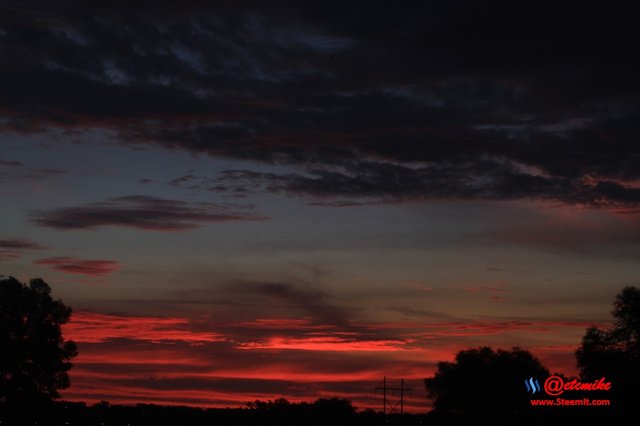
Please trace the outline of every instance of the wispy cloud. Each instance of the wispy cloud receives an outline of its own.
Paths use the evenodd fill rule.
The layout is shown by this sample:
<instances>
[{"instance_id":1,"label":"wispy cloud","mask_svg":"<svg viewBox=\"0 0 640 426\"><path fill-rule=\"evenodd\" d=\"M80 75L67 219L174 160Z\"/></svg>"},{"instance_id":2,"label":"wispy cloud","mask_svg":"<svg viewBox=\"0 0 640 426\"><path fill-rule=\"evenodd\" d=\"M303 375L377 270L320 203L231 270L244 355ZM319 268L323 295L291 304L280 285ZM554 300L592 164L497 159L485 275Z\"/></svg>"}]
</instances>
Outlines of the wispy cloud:
<instances>
[{"instance_id":1,"label":"wispy cloud","mask_svg":"<svg viewBox=\"0 0 640 426\"><path fill-rule=\"evenodd\" d=\"M115 339L126 339L142 341L157 342L169 341L190 344L219 341L224 339L221 335L215 332L194 330L194 322L186 318L169 317L134 316L114 315L84 311L74 312L71 322L64 326L65 335L76 342L97 343Z\"/></svg>"},{"instance_id":2,"label":"wispy cloud","mask_svg":"<svg viewBox=\"0 0 640 426\"><path fill-rule=\"evenodd\" d=\"M106 201L79 206L32 212L31 221L38 225L63 230L72 230L77 229L92 230L104 227L117 226L156 231L179 231L197 228L209 223L262 220L266 218L246 211L235 211L225 206L208 203L189 204L187 202L140 195L113 198Z\"/></svg>"},{"instance_id":3,"label":"wispy cloud","mask_svg":"<svg viewBox=\"0 0 640 426\"><path fill-rule=\"evenodd\" d=\"M313 286L286 282L270 282L260 283L248 282L244 283L240 282L228 289L230 295L236 297L240 294L244 299L249 298L269 301L269 305L283 312L295 312L309 318L316 324L329 324L339 326L345 326L349 324L349 314L345 309L332 301L330 295Z\"/></svg>"},{"instance_id":4,"label":"wispy cloud","mask_svg":"<svg viewBox=\"0 0 640 426\"><path fill-rule=\"evenodd\" d=\"M5 238L0 240L0 261L19 259L23 254L27 252L43 250L44 247L30 240L14 238Z\"/></svg>"},{"instance_id":5,"label":"wispy cloud","mask_svg":"<svg viewBox=\"0 0 640 426\"><path fill-rule=\"evenodd\" d=\"M116 271L120 268L120 264L116 261L106 260L84 259L69 257L53 257L51 258L47 258L39 259L34 262L35 264L49 267L54 270L71 274L76 274L94 276L103 276L108 275Z\"/></svg>"},{"instance_id":6,"label":"wispy cloud","mask_svg":"<svg viewBox=\"0 0 640 426\"><path fill-rule=\"evenodd\" d=\"M249 350L256 349L302 350L309 351L328 351L351 352L382 352L407 350L404 346L407 342L400 340L362 340L335 335L330 335L318 336L311 336L303 338L274 337L262 342L246 342L238 346L239 349Z\"/></svg>"}]
</instances>

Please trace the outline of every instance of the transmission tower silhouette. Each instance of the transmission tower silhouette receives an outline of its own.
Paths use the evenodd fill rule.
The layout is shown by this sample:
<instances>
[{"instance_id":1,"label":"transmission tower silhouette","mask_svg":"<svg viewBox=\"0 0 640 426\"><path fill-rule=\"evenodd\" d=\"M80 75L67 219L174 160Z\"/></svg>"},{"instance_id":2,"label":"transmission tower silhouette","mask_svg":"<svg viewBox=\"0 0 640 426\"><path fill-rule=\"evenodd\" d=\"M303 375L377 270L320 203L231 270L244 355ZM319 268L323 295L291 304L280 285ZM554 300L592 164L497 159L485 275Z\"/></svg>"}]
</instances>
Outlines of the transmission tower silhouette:
<instances>
[{"instance_id":1,"label":"transmission tower silhouette","mask_svg":"<svg viewBox=\"0 0 640 426\"><path fill-rule=\"evenodd\" d=\"M403 378L399 379L399 386L397 385L398 381L396 378L388 381L386 376L384 376L383 380L379 385L375 387L375 395L382 391L383 397L383 414L398 414L398 406L399 408L399 414L404 414L404 397L406 392L410 397L412 391L406 384ZM397 383L394 387L393 383Z\"/></svg>"}]
</instances>

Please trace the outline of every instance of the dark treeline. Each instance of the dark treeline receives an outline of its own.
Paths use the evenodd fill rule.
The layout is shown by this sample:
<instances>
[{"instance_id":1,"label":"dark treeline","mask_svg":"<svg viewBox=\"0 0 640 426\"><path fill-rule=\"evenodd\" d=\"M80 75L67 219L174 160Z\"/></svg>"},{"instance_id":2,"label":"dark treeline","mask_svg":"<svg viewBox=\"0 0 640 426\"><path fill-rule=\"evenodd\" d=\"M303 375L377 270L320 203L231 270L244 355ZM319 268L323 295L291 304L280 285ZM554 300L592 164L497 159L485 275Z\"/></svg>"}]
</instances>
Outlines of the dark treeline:
<instances>
[{"instance_id":1,"label":"dark treeline","mask_svg":"<svg viewBox=\"0 0 640 426\"><path fill-rule=\"evenodd\" d=\"M248 404L246 408L211 408L207 409L181 406L164 406L147 404L127 405L112 405L107 402L90 405L84 403L58 402L20 413L12 413L0 412L1 425L19 426L36 424L40 426L76 425L89 426L132 426L136 425L155 426L174 425L187 426L214 425L219 426L236 425L248 426L303 425L307 426L334 425L405 425L410 426L428 424L426 414L384 415L373 410L357 411L348 400L332 398L334 399L320 399L312 403L292 403L282 399L274 401L258 401Z\"/></svg>"},{"instance_id":2,"label":"dark treeline","mask_svg":"<svg viewBox=\"0 0 640 426\"><path fill-rule=\"evenodd\" d=\"M21 414L0 412L1 426L25 426L29 425L48 426L78 425L85 426L260 426L373 426L401 425L408 426L464 424L487 420L493 425L519 424L524 425L555 424L565 422L611 420L616 418L616 414L609 409L598 407L539 408L528 412L526 416L515 415L507 410L502 412L446 413L435 411L423 414L386 415L373 410L356 411L348 400L338 399L320 399L312 403L292 403L282 400L251 403L245 408L201 408L181 406L166 406L146 404L128 405L112 405L106 402L91 405L62 401L39 407ZM501 404L497 397L494 403Z\"/></svg>"}]
</instances>

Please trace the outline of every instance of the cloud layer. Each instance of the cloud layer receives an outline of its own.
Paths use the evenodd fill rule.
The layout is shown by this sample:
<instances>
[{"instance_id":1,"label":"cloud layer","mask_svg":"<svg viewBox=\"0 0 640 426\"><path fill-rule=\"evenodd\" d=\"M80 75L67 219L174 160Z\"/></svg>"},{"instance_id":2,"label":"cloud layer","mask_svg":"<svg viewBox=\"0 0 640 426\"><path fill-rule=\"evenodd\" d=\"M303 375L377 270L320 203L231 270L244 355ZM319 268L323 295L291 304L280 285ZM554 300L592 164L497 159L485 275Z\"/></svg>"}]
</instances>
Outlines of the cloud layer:
<instances>
[{"instance_id":1,"label":"cloud layer","mask_svg":"<svg viewBox=\"0 0 640 426\"><path fill-rule=\"evenodd\" d=\"M65 398L92 401L172 403L205 406L241 406L256 399L273 399L282 397L295 401L337 396L349 398L360 408L380 406L371 389L384 377L402 377L415 389L416 399L407 402L412 411L425 411L421 379L434 373L438 361L451 360L461 348L488 345L503 347L530 341L528 348L542 355L550 368L570 374L574 370L572 353L585 329L594 324L583 320L556 320L540 318L460 318L433 312L423 315L413 311L404 313L405 320L385 321L359 318L359 312L341 305L329 294L318 292L311 286L300 283L250 283L246 282L200 294L197 304L217 309L198 311L181 310L185 315L136 315L90 311L75 312L70 323L64 326L65 336L79 343L79 354L72 372L72 387L65 392ZM152 300L138 307L139 312L144 306L158 306ZM478 291L495 291L479 286ZM188 306L177 298L174 303ZM457 290L475 292L475 288Z\"/></svg>"},{"instance_id":2,"label":"cloud layer","mask_svg":"<svg viewBox=\"0 0 640 426\"><path fill-rule=\"evenodd\" d=\"M360 322L341 325L319 323L315 318L301 319L274 317L256 317L249 321L227 321L218 314L213 320L155 316L137 316L79 311L64 328L65 337L78 341L80 352L72 372L72 387L65 392L65 398L92 401L172 403L205 406L241 406L256 399L272 399L283 397L294 401L336 396L350 398L359 408L376 407L380 404L371 391L383 376L402 377L416 390L416 399L406 402L412 411L424 411L425 403L420 391L421 379L432 374L438 361L451 360L460 347L471 347L491 342L503 342L506 335L512 343L518 335L527 337L582 333L591 323L582 321L516 320L477 320L394 322ZM572 370L572 347L557 347L542 344L531 349L544 355L546 361L555 369Z\"/></svg>"},{"instance_id":3,"label":"cloud layer","mask_svg":"<svg viewBox=\"0 0 640 426\"><path fill-rule=\"evenodd\" d=\"M636 24L637 6L631 4L522 2L457 0L448 2L405 1L400 4L343 4L324 2L305 8L275 2L268 7L254 2L168 4L148 10L140 4L117 3L111 10L90 8L72 0L57 6L33 1L38 7L3 6L3 10L0 79L0 125L5 131L40 132L55 129L103 129L123 144L135 146L153 145L232 158L291 165L300 171L292 174L253 174L252 168L221 177L241 186L258 182L270 190L328 199L337 206L355 200L386 202L408 199L539 199L620 210L637 209L640 202L640 153L635 142L640 135L640 62L634 52L640 37Z\"/></svg>"}]
</instances>

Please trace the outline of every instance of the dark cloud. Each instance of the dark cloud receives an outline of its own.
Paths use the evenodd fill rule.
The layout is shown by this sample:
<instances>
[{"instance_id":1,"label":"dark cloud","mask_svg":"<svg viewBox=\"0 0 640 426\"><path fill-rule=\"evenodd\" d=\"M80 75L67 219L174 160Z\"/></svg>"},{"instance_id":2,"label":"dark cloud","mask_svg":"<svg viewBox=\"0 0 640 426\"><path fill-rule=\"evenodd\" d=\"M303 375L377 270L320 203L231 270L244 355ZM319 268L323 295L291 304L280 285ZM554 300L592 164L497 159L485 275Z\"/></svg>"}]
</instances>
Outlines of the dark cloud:
<instances>
[{"instance_id":1,"label":"dark cloud","mask_svg":"<svg viewBox=\"0 0 640 426\"><path fill-rule=\"evenodd\" d=\"M198 303L216 307L216 328L222 335L231 336L238 346L243 349L259 349L282 345L293 348L315 348L333 351L337 347L350 348L356 351L372 346L376 350L387 350L405 345L404 340L385 331L371 328L357 320L359 311L329 292L319 289L317 285L298 280L291 281L267 282L235 281L227 285L215 288L193 289L182 289L171 294L173 303L189 305ZM284 342L279 341L274 343L272 339L281 339L285 337L290 340ZM153 306L158 306L159 302L155 301Z\"/></svg>"},{"instance_id":2,"label":"dark cloud","mask_svg":"<svg viewBox=\"0 0 640 426\"><path fill-rule=\"evenodd\" d=\"M187 174L189 175L184 175L174 179L169 182L170 185L179 186L181 186L195 179L195 176L191 174Z\"/></svg>"},{"instance_id":3,"label":"dark cloud","mask_svg":"<svg viewBox=\"0 0 640 426\"><path fill-rule=\"evenodd\" d=\"M390 203L408 200L448 200L452 199L475 200L513 200L526 198L622 211L636 211L640 205L640 191L634 184L584 178L574 179L556 176L533 174L514 164L510 164L502 159L486 159L462 164L442 163L418 166L400 165L382 161L373 162L369 161L352 162L346 166L327 169L312 169L303 174L294 173L284 174L257 172L246 170L230 170L220 173L215 180L216 184L208 188L214 191L230 194L254 192L260 188L272 192L308 197L313 205L326 205L340 207L374 203Z\"/></svg>"},{"instance_id":4,"label":"dark cloud","mask_svg":"<svg viewBox=\"0 0 640 426\"><path fill-rule=\"evenodd\" d=\"M0 239L0 261L7 260L12 260L20 258L25 252L41 250L45 248L39 244L29 240L24 239L7 238L3 239Z\"/></svg>"},{"instance_id":5,"label":"dark cloud","mask_svg":"<svg viewBox=\"0 0 640 426\"><path fill-rule=\"evenodd\" d=\"M14 160L8 160L0 159L0 166L15 166L20 167L25 165L22 162Z\"/></svg>"},{"instance_id":6,"label":"dark cloud","mask_svg":"<svg viewBox=\"0 0 640 426\"><path fill-rule=\"evenodd\" d=\"M39 250L44 248L38 244L28 240L22 239L0 239L0 247L5 249L28 250Z\"/></svg>"},{"instance_id":7,"label":"dark cloud","mask_svg":"<svg viewBox=\"0 0 640 426\"><path fill-rule=\"evenodd\" d=\"M182 201L165 199L148 196L136 195L109 199L107 201L79 206L32 212L32 221L38 225L64 230L79 229L96 229L109 226L117 226L128 227L145 230L164 231L180 231L200 227L208 223L214 223L232 221L240 221L261 220L265 218L251 213L232 210L228 207L207 203L198 203L192 204Z\"/></svg>"},{"instance_id":8,"label":"dark cloud","mask_svg":"<svg viewBox=\"0 0 640 426\"><path fill-rule=\"evenodd\" d=\"M69 257L55 257L51 258L37 259L34 264L46 266L58 271L73 274L77 274L93 276L101 276L108 275L118 270L120 266L118 262L109 260L82 259Z\"/></svg>"},{"instance_id":9,"label":"dark cloud","mask_svg":"<svg viewBox=\"0 0 640 426\"><path fill-rule=\"evenodd\" d=\"M332 296L308 284L283 282L266 282L262 283L240 282L226 289L227 297L234 298L240 296L250 304L255 301L261 306L267 306L272 310L271 314L278 314L282 317L289 315L295 318L307 318L311 323L316 325L348 327L350 323L348 311L338 305Z\"/></svg>"},{"instance_id":10,"label":"dark cloud","mask_svg":"<svg viewBox=\"0 0 640 426\"><path fill-rule=\"evenodd\" d=\"M36 132L64 128L103 128L130 147L150 144L212 155L295 166L300 172L285 176L262 176L273 189L327 199L327 205L355 205L363 202L393 202L400 199L537 199L616 209L637 209L639 201L640 155L636 141L640 135L640 62L635 52L640 39L639 7L634 3L526 1L522 2L455 0L446 2L416 1L365 3L322 2L293 6L280 2L194 2L144 7L145 2L117 2L109 7L89 7L73 0L54 5L47 2L3 3L0 24L0 126L6 130Z\"/></svg>"}]
</instances>

